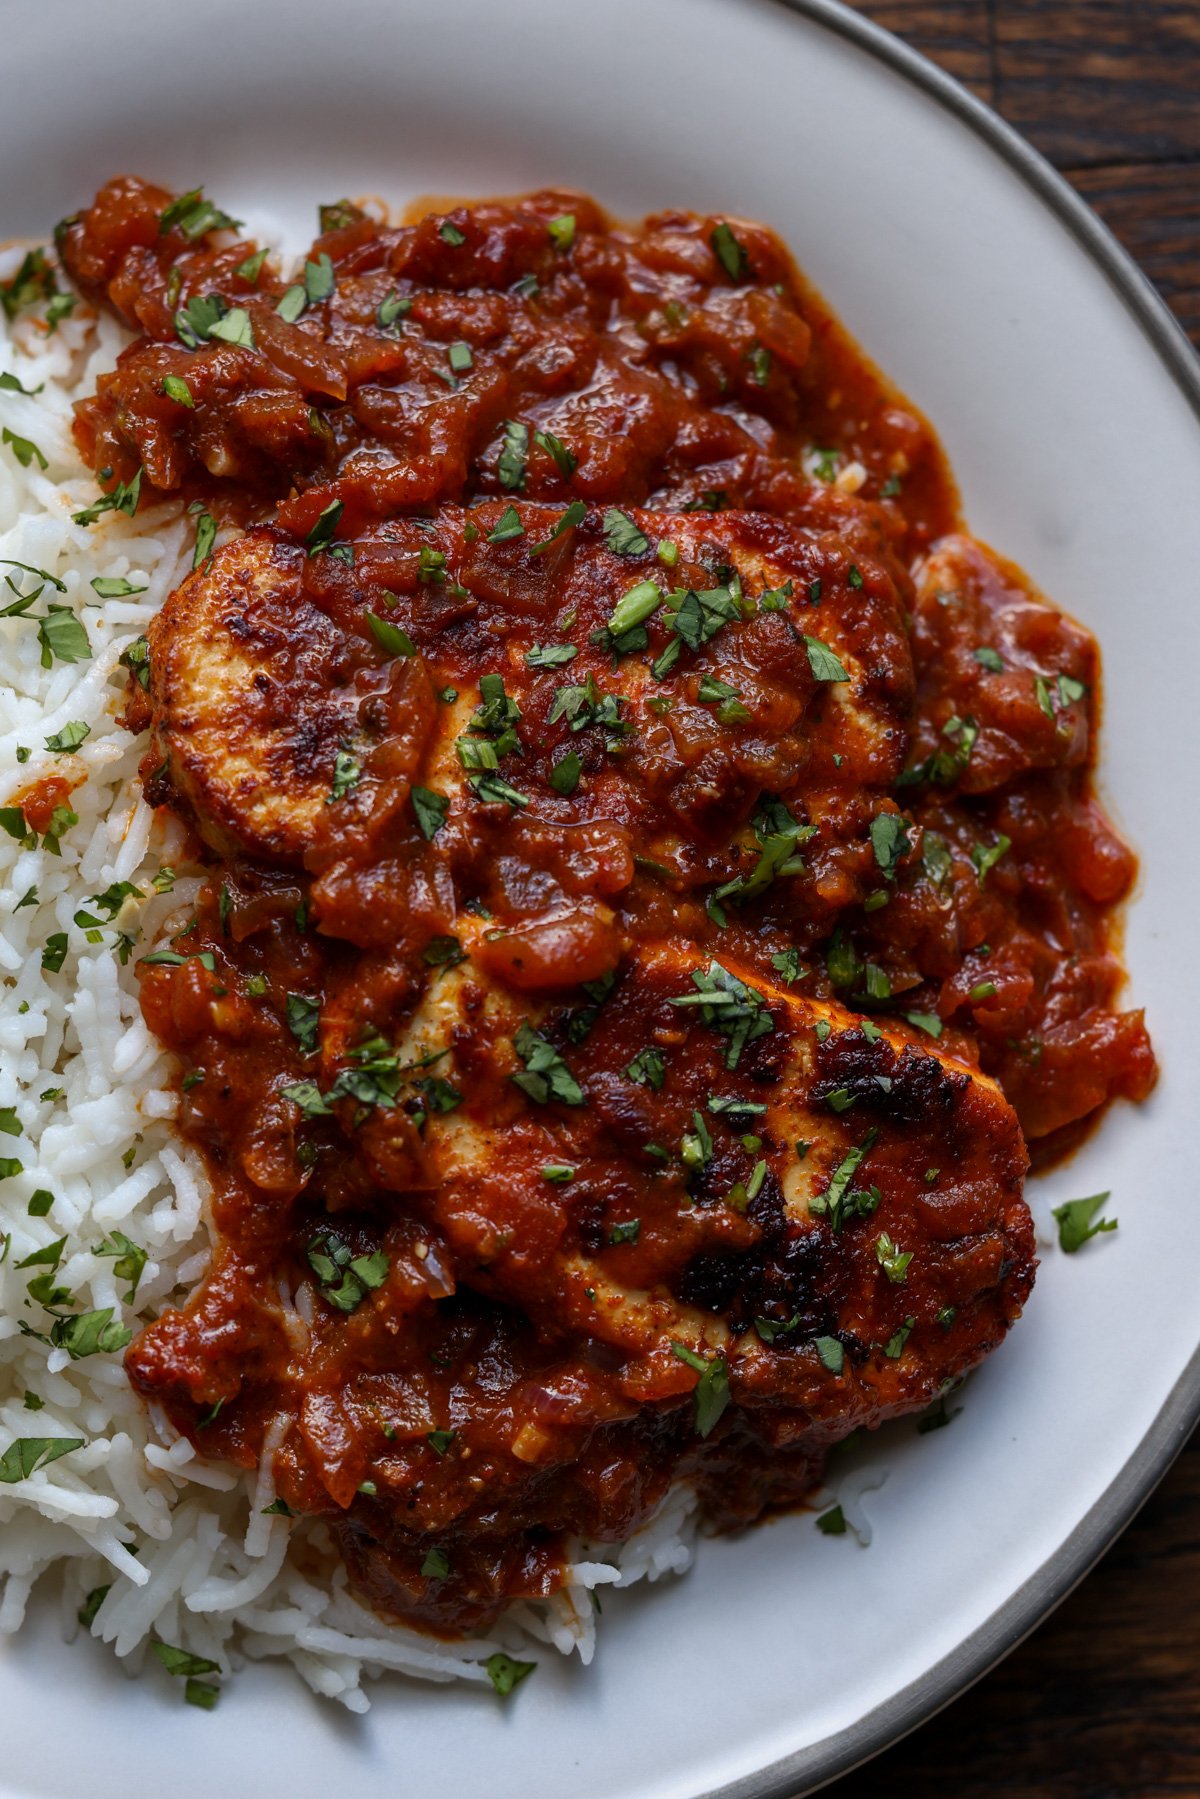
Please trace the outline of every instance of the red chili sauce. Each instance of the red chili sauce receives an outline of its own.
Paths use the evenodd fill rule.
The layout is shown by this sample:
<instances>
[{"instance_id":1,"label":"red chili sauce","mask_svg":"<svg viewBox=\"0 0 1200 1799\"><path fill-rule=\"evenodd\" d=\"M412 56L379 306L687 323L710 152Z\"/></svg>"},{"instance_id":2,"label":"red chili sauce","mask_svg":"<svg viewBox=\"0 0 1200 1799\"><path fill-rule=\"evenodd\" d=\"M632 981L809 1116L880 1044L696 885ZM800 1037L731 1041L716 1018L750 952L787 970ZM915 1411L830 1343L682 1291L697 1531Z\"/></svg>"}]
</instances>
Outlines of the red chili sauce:
<instances>
[{"instance_id":1,"label":"red chili sauce","mask_svg":"<svg viewBox=\"0 0 1200 1799\"><path fill-rule=\"evenodd\" d=\"M1101 669L1094 639L963 533L953 482L932 431L847 339L764 226L669 211L625 229L575 193L455 207L396 228L337 203L293 284L200 200L122 178L58 233L72 280L140 334L78 410L76 437L103 485L183 498L251 535L200 566L160 619L131 682L130 727L153 726L146 791L196 825L211 875L195 918L141 974L144 1014L181 1061L180 1131L203 1151L213 1179L214 1266L186 1306L151 1323L127 1353L131 1377L204 1452L254 1466L271 1422L277 1490L292 1510L329 1517L356 1584L381 1611L449 1631L488 1620L511 1598L555 1590L570 1533L619 1539L648 1515L673 1479L691 1479L711 1520L729 1528L810 1491L831 1445L853 1429L928 1403L999 1341L1029 1292L1034 1257L1021 1177L1075 1143L1113 1097L1143 1098L1156 1070L1140 1012L1118 1012L1117 912L1136 869L1091 792ZM230 674L204 751L197 619L213 620ZM217 754L240 733L289 748L268 779L237 785ZM636 578L675 592L615 644L608 621ZM467 739L477 760L450 793L436 746ZM453 1018L446 1047L422 1061L422 1031L440 1007ZM820 652L854 660L851 711ZM795 1107L820 1123L797 1142Z\"/></svg>"}]
</instances>

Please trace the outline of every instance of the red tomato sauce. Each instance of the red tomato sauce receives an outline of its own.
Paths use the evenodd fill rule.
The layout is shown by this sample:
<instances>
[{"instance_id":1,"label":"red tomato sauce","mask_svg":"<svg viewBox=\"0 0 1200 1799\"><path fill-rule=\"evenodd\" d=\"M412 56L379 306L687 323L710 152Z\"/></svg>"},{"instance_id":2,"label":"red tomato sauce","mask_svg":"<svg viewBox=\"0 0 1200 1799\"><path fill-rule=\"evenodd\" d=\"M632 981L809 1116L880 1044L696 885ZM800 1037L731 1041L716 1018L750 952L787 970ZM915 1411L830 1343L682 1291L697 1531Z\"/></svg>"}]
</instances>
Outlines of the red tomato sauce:
<instances>
[{"instance_id":1,"label":"red tomato sauce","mask_svg":"<svg viewBox=\"0 0 1200 1799\"><path fill-rule=\"evenodd\" d=\"M521 803L496 799L433 835L378 812L317 806L311 842L297 852L187 787L163 748L167 630L152 639L149 689L131 683L130 727L155 726L146 791L199 825L212 875L194 920L142 974L146 1020L181 1059L180 1130L204 1152L214 1183L215 1264L193 1300L150 1326L128 1352L131 1376L204 1451L253 1466L275 1419L277 1489L293 1510L329 1516L356 1583L382 1611L452 1631L559 1584L568 1533L616 1539L646 1517L674 1478L694 1481L709 1517L728 1528L811 1490L829 1446L854 1428L923 1404L998 1342L1029 1290L1033 1248L1019 1194L1026 1149L969 1078L979 1068L999 1082L1037 1164L1073 1145L1114 1097L1143 1098L1156 1071L1141 1013L1119 1011L1118 910L1137 869L1092 792L1101 672L1095 640L963 533L953 481L933 431L852 344L765 226L668 211L627 229L575 193L458 206L392 227L343 202L327 210L299 281L159 188L123 178L58 233L69 275L140 334L77 412L77 441L104 484L182 498L221 521L270 528L266 552L290 583L277 664L295 709L317 705L335 633L341 684L385 682L372 704L406 800L438 717L506 645L505 688L525 738ZM712 640L710 673L654 717L631 702L576 729L529 651L568 615L577 658L559 680L618 688L620 652L601 642L620 556L600 522L617 507L642 537L638 571L714 592L726 559L792 555L787 607L735 583L735 628ZM868 1141L877 1225L794 1229L783 1200L797 1148L755 1131L760 1100L830 1002L852 1017L813 1051L804 1093L859 1109L835 1159ZM541 1136L496 1071L489 994L554 994L545 1037L602 1124L602 1138L552 1089ZM751 1345L696 1361L592 1315L584 1262ZM790 994L734 1065L720 1043L721 1011L671 1013L710 957ZM452 1081L398 1064L395 1044L430 982L455 970L470 929ZM883 721L867 755L860 720L844 734L810 651L826 616L851 628ZM440 1197L441 1112L492 1129L504 1173L481 1201ZM808 833L797 867L746 888L748 823L762 795L782 795ZM660 1177L643 1147L687 1141L689 1115L710 1120L698 1170ZM381 677L363 593L373 593L416 654ZM672 1062L665 1083L613 1079L651 1045ZM925 1245L896 1277L875 1231L886 1219L889 1242ZM291 996L314 996L321 1042L311 1051ZM566 752L581 762L578 792L550 780ZM719 1420L700 1425L719 1360ZM686 946L677 981L653 956ZM963 1179L953 1193L936 1165L950 1153ZM316 1079L309 1111L282 1092ZM780 615L805 601L804 634Z\"/></svg>"}]
</instances>

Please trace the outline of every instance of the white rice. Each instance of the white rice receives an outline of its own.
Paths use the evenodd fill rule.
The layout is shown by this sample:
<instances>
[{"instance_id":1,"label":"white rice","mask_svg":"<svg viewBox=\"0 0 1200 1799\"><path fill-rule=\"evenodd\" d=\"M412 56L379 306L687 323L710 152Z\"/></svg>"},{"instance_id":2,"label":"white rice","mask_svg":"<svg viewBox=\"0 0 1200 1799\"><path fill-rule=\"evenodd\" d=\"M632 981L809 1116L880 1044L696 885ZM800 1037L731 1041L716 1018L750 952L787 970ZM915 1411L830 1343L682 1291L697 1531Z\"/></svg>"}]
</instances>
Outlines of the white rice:
<instances>
[{"instance_id":1,"label":"white rice","mask_svg":"<svg viewBox=\"0 0 1200 1799\"><path fill-rule=\"evenodd\" d=\"M65 1237L55 1277L77 1312L108 1308L129 1329L182 1301L207 1264L206 1177L195 1155L172 1137L172 1065L142 1023L133 960L188 917L200 875L182 862L182 834L143 804L135 777L142 746L117 724L125 683L118 657L141 633L190 562L192 527L174 504L76 526L70 516L98 495L70 440L71 406L115 360L124 334L81 304L50 338L31 313L0 325L0 371L15 374L34 397L0 389L0 425L37 446L49 465L23 468L10 445L0 446L0 556L48 570L66 590L45 589L32 614L66 603L86 625L92 659L42 668L36 625L28 616L0 620L7 683L0 690L0 805L51 771L80 778L69 801L79 820L62 835L60 856L0 833L0 1118L13 1107L20 1135L0 1134L0 1155L21 1165L0 1182L0 1348L0 1459L19 1438L80 1438L82 1446L0 1489L0 1632L19 1630L34 1583L57 1578L68 1636L88 1595L107 1587L89 1628L137 1671L155 1639L211 1660L228 1674L246 1657L285 1657L315 1692L365 1711L364 1677L396 1672L429 1680L487 1679L486 1659L498 1650L532 1661L549 1648L590 1661L595 1641L593 1590L681 1572L691 1562L696 1501L677 1488L652 1522L621 1548L578 1545L564 1591L548 1602L515 1606L492 1636L449 1645L381 1620L356 1600L322 1524L263 1515L273 1496L269 1456L255 1477L202 1459L131 1393L117 1352L73 1359L20 1327L48 1335L52 1319L26 1289L46 1266L18 1267L25 1258ZM74 915L119 880L141 889L92 943ZM147 1257L131 1307L113 1257L96 1251L117 1230ZM53 755L43 741L77 720L91 728L77 754ZM99 602L89 583L96 577L123 577L144 593ZM52 933L66 933L62 969L45 970L41 956ZM15 598L3 575L31 592L36 579L0 565L0 608ZM164 863L177 871L173 891L159 895L150 884ZM29 1216L29 1199L39 1189L54 1195L47 1216ZM118 928L139 938L126 966L117 957ZM0 251L0 281L14 274L21 252Z\"/></svg>"}]
</instances>

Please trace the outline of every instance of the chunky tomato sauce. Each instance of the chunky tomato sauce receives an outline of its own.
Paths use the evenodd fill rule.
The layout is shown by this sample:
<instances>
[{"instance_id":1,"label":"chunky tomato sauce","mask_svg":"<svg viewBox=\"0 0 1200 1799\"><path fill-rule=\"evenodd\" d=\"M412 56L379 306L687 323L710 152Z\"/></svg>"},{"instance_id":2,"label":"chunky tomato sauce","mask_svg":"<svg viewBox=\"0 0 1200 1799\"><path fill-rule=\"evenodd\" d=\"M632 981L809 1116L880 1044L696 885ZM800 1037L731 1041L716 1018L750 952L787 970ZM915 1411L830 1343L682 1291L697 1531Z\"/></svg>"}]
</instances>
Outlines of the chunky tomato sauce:
<instances>
[{"instance_id":1,"label":"chunky tomato sauce","mask_svg":"<svg viewBox=\"0 0 1200 1799\"><path fill-rule=\"evenodd\" d=\"M196 916L141 966L146 1019L181 1058L180 1130L204 1151L213 1177L214 1266L186 1308L165 1313L129 1349L130 1375L205 1452L253 1465L268 1452L286 1505L329 1518L356 1583L383 1612L455 1630L559 1583L567 1536L625 1536L682 1477L718 1525L742 1524L812 1488L829 1447L852 1429L927 1404L998 1342L1025 1300L1034 1270L1023 1170L1071 1144L1113 1097L1145 1095L1155 1067L1140 1012L1119 1012L1114 913L1136 869L1090 792L1100 677L1095 641L962 532L951 478L932 432L850 344L763 226L672 212L623 229L573 193L460 207L395 228L339 203L292 284L200 200L121 179L58 234L69 275L140 334L78 412L77 439L106 488L184 497L199 515L197 566L133 661L129 724L152 727L145 788L194 824L212 873ZM244 531L214 555L208 517Z\"/></svg>"}]
</instances>

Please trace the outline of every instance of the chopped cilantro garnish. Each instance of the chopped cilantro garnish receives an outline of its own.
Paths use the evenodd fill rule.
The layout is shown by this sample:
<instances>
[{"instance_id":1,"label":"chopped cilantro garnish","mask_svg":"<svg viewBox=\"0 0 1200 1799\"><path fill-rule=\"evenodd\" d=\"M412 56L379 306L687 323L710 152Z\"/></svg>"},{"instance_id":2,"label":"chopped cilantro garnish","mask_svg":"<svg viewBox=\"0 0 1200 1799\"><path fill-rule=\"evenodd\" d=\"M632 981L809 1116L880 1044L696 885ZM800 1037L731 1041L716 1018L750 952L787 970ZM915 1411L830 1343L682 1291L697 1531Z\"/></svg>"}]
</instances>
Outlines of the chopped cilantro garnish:
<instances>
[{"instance_id":1,"label":"chopped cilantro garnish","mask_svg":"<svg viewBox=\"0 0 1200 1799\"><path fill-rule=\"evenodd\" d=\"M534 1662L517 1660L502 1652L496 1652L487 1658L485 1665L488 1677L495 1691L502 1697L510 1695L516 1686L530 1674L538 1665Z\"/></svg>"},{"instance_id":2,"label":"chopped cilantro garnish","mask_svg":"<svg viewBox=\"0 0 1200 1799\"><path fill-rule=\"evenodd\" d=\"M180 377L169 374L163 377L162 388L164 396L189 409L195 409L195 401L188 383Z\"/></svg>"},{"instance_id":3,"label":"chopped cilantro garnish","mask_svg":"<svg viewBox=\"0 0 1200 1799\"><path fill-rule=\"evenodd\" d=\"M42 471L48 468L48 461L38 446L31 440L19 436L6 427L0 428L0 441L12 448L15 458L22 467L28 469L35 458Z\"/></svg>"},{"instance_id":4,"label":"chopped cilantro garnish","mask_svg":"<svg viewBox=\"0 0 1200 1799\"><path fill-rule=\"evenodd\" d=\"M673 998L671 1003L676 1006L700 1006L702 1023L719 1032L729 1040L725 1055L725 1065L730 1071L737 1068L742 1052L746 1045L771 1032L775 1027L761 995L713 960L706 971L694 970L691 977L697 992Z\"/></svg>"},{"instance_id":5,"label":"chopped cilantro garnish","mask_svg":"<svg viewBox=\"0 0 1200 1799\"><path fill-rule=\"evenodd\" d=\"M817 681L835 683L848 681L850 676L833 650L819 638L805 634L804 638L811 672Z\"/></svg>"},{"instance_id":6,"label":"chopped cilantro garnish","mask_svg":"<svg viewBox=\"0 0 1200 1799\"><path fill-rule=\"evenodd\" d=\"M553 1100L569 1106L581 1106L586 1103L583 1091L562 1056L547 1039L534 1029L528 1020L522 1020L514 1040L514 1047L525 1067L510 1078L532 1100L543 1104Z\"/></svg>"},{"instance_id":7,"label":"chopped cilantro garnish","mask_svg":"<svg viewBox=\"0 0 1200 1799\"><path fill-rule=\"evenodd\" d=\"M147 1252L119 1230L113 1229L110 1239L105 1239L93 1252L98 1256L115 1258L113 1271L116 1279L129 1281L130 1287L124 1297L126 1304L132 1304L147 1260Z\"/></svg>"},{"instance_id":8,"label":"chopped cilantro garnish","mask_svg":"<svg viewBox=\"0 0 1200 1799\"><path fill-rule=\"evenodd\" d=\"M649 541L630 516L620 509L613 507L606 511L603 523L603 532L606 545L614 554L631 557L644 555L649 549Z\"/></svg>"},{"instance_id":9,"label":"chopped cilantro garnish","mask_svg":"<svg viewBox=\"0 0 1200 1799\"><path fill-rule=\"evenodd\" d=\"M288 993L286 1004L286 1018L289 1029L306 1055L315 1053L318 1045L320 1018L320 1003L308 996L296 993Z\"/></svg>"},{"instance_id":10,"label":"chopped cilantro garnish","mask_svg":"<svg viewBox=\"0 0 1200 1799\"><path fill-rule=\"evenodd\" d=\"M661 1051L648 1046L638 1051L626 1067L625 1071L627 1078L660 1092L664 1084L666 1064Z\"/></svg>"},{"instance_id":11,"label":"chopped cilantro garnish","mask_svg":"<svg viewBox=\"0 0 1200 1799\"><path fill-rule=\"evenodd\" d=\"M916 1320L911 1316L906 1318L889 1340L884 1349L884 1355L890 1359L898 1359L902 1353L909 1336L914 1328Z\"/></svg>"},{"instance_id":12,"label":"chopped cilantro garnish","mask_svg":"<svg viewBox=\"0 0 1200 1799\"><path fill-rule=\"evenodd\" d=\"M795 984L810 972L800 959L800 952L793 948L772 955L771 960L773 966L787 985Z\"/></svg>"},{"instance_id":13,"label":"chopped cilantro garnish","mask_svg":"<svg viewBox=\"0 0 1200 1799\"><path fill-rule=\"evenodd\" d=\"M1088 1241L1099 1234L1114 1231L1118 1225L1117 1219L1098 1219L1097 1215L1112 1195L1108 1190L1092 1196L1070 1201L1052 1210L1057 1224L1060 1247L1067 1253L1075 1253Z\"/></svg>"},{"instance_id":14,"label":"chopped cilantro garnish","mask_svg":"<svg viewBox=\"0 0 1200 1799\"><path fill-rule=\"evenodd\" d=\"M77 749L90 734L90 726L82 721L73 721L64 726L62 730L46 737L44 741L46 749L54 753L66 753Z\"/></svg>"},{"instance_id":15,"label":"chopped cilantro garnish","mask_svg":"<svg viewBox=\"0 0 1200 1799\"><path fill-rule=\"evenodd\" d=\"M84 1446L84 1439L68 1437L17 1438L0 1456L0 1484L13 1484L29 1478L36 1472L50 1463Z\"/></svg>"},{"instance_id":16,"label":"chopped cilantro garnish","mask_svg":"<svg viewBox=\"0 0 1200 1799\"><path fill-rule=\"evenodd\" d=\"M693 1391L694 1421L697 1432L703 1439L708 1437L730 1402L730 1395L727 1364L724 1356L718 1354L709 1360L676 1340L671 1340L671 1348L676 1357L698 1372L701 1377Z\"/></svg>"},{"instance_id":17,"label":"chopped cilantro garnish","mask_svg":"<svg viewBox=\"0 0 1200 1799\"><path fill-rule=\"evenodd\" d=\"M894 881L899 861L911 846L908 831L907 821L898 814L884 812L877 815L871 822L870 836L875 859L886 880Z\"/></svg>"},{"instance_id":18,"label":"chopped cilantro garnish","mask_svg":"<svg viewBox=\"0 0 1200 1799\"><path fill-rule=\"evenodd\" d=\"M727 222L723 221L717 224L710 235L710 243L715 255L728 276L735 282L740 282L750 277L753 271L746 251Z\"/></svg>"},{"instance_id":19,"label":"chopped cilantro garnish","mask_svg":"<svg viewBox=\"0 0 1200 1799\"><path fill-rule=\"evenodd\" d=\"M396 290L392 289L387 293L377 309L376 322L383 329L389 329L401 318L407 315L412 310L412 300L399 294Z\"/></svg>"},{"instance_id":20,"label":"chopped cilantro garnish","mask_svg":"<svg viewBox=\"0 0 1200 1799\"><path fill-rule=\"evenodd\" d=\"M548 537L530 547L530 554L534 556L541 555L567 532L582 523L587 513L587 506L581 499L569 503L557 520Z\"/></svg>"},{"instance_id":21,"label":"chopped cilantro garnish","mask_svg":"<svg viewBox=\"0 0 1200 1799\"><path fill-rule=\"evenodd\" d=\"M361 767L352 751L344 747L336 753L330 792L326 798L326 804L332 804L340 800L355 789L361 777Z\"/></svg>"},{"instance_id":22,"label":"chopped cilantro garnish","mask_svg":"<svg viewBox=\"0 0 1200 1799\"><path fill-rule=\"evenodd\" d=\"M568 643L541 645L536 643L525 653L524 660L526 666L530 668L551 668L564 666L570 663L579 653L577 646Z\"/></svg>"},{"instance_id":23,"label":"chopped cilantro garnish","mask_svg":"<svg viewBox=\"0 0 1200 1799\"><path fill-rule=\"evenodd\" d=\"M126 1347L133 1337L133 1331L114 1320L112 1307L56 1319L51 1331L52 1346L65 1348L71 1360L79 1360L97 1353L115 1353Z\"/></svg>"},{"instance_id":24,"label":"chopped cilantro garnish","mask_svg":"<svg viewBox=\"0 0 1200 1799\"><path fill-rule=\"evenodd\" d=\"M188 242L193 242L215 230L237 230L242 222L222 211L205 197L200 187L180 195L167 206L159 216L158 227L160 236L175 228Z\"/></svg>"},{"instance_id":25,"label":"chopped cilantro garnish","mask_svg":"<svg viewBox=\"0 0 1200 1799\"><path fill-rule=\"evenodd\" d=\"M892 1284L904 1284L908 1268L913 1258L913 1252L901 1252L888 1233L884 1232L876 1240L875 1249L877 1261Z\"/></svg>"},{"instance_id":26,"label":"chopped cilantro garnish","mask_svg":"<svg viewBox=\"0 0 1200 1799\"><path fill-rule=\"evenodd\" d=\"M973 844L970 854L972 863L977 872L979 884L983 885L988 874L1011 847L1011 839L1004 834L1000 834L992 845L988 846L978 843Z\"/></svg>"},{"instance_id":27,"label":"chopped cilantro garnish","mask_svg":"<svg viewBox=\"0 0 1200 1799\"><path fill-rule=\"evenodd\" d=\"M306 538L306 546L310 555L327 548L333 540L344 509L344 503L339 499L334 499L321 512Z\"/></svg>"},{"instance_id":28,"label":"chopped cilantro garnish","mask_svg":"<svg viewBox=\"0 0 1200 1799\"><path fill-rule=\"evenodd\" d=\"M553 433L543 430L539 430L534 433L534 443L551 456L564 480L570 479L578 465L578 459L570 449Z\"/></svg>"},{"instance_id":29,"label":"chopped cilantro garnish","mask_svg":"<svg viewBox=\"0 0 1200 1799\"><path fill-rule=\"evenodd\" d=\"M316 1234L308 1244L306 1254L325 1299L338 1310L347 1313L354 1311L369 1291L379 1288L386 1279L390 1265L388 1257L381 1252L355 1257L349 1245L334 1230L326 1229Z\"/></svg>"},{"instance_id":30,"label":"chopped cilantro garnish","mask_svg":"<svg viewBox=\"0 0 1200 1799\"><path fill-rule=\"evenodd\" d=\"M524 488L526 477L526 460L529 444L529 427L520 421L509 420L505 422L503 440L498 462L498 475L501 486L510 491L520 491Z\"/></svg>"},{"instance_id":31,"label":"chopped cilantro garnish","mask_svg":"<svg viewBox=\"0 0 1200 1799\"><path fill-rule=\"evenodd\" d=\"M367 611L366 617L369 628L376 641L385 652L392 656L412 656L416 654L416 646L406 631L371 611Z\"/></svg>"},{"instance_id":32,"label":"chopped cilantro garnish","mask_svg":"<svg viewBox=\"0 0 1200 1799\"><path fill-rule=\"evenodd\" d=\"M774 1320L763 1317L755 1317L754 1328L761 1341L769 1345L773 1344L779 1337L792 1332L801 1323L801 1315L798 1311L786 1320Z\"/></svg>"},{"instance_id":33,"label":"chopped cilantro garnish","mask_svg":"<svg viewBox=\"0 0 1200 1799\"><path fill-rule=\"evenodd\" d=\"M143 470L140 466L130 483L118 482L112 490L79 512L72 515L72 522L89 527L108 511L120 511L132 518L137 512L143 475Z\"/></svg>"},{"instance_id":34,"label":"chopped cilantro garnish","mask_svg":"<svg viewBox=\"0 0 1200 1799\"><path fill-rule=\"evenodd\" d=\"M807 1203L810 1213L829 1217L833 1230L838 1233L848 1218L870 1215L880 1204L879 1190L873 1186L866 1191L850 1192L850 1184L865 1156L876 1140L877 1133L871 1130L859 1146L850 1149L834 1171L824 1192L812 1195Z\"/></svg>"},{"instance_id":35,"label":"chopped cilantro garnish","mask_svg":"<svg viewBox=\"0 0 1200 1799\"><path fill-rule=\"evenodd\" d=\"M576 790L582 770L582 763L575 750L568 750L566 754L553 764L549 776L549 783L553 790L564 797L570 797Z\"/></svg>"},{"instance_id":36,"label":"chopped cilantro garnish","mask_svg":"<svg viewBox=\"0 0 1200 1799\"><path fill-rule=\"evenodd\" d=\"M516 507L510 504L505 509L493 530L487 534L487 542L492 543L501 543L524 536L524 526Z\"/></svg>"}]
</instances>

